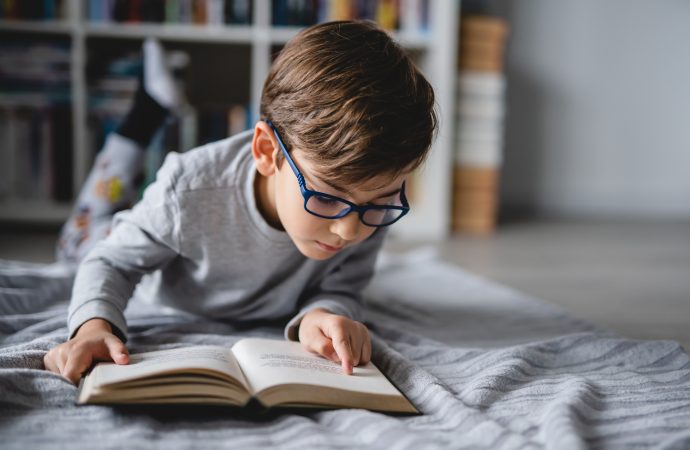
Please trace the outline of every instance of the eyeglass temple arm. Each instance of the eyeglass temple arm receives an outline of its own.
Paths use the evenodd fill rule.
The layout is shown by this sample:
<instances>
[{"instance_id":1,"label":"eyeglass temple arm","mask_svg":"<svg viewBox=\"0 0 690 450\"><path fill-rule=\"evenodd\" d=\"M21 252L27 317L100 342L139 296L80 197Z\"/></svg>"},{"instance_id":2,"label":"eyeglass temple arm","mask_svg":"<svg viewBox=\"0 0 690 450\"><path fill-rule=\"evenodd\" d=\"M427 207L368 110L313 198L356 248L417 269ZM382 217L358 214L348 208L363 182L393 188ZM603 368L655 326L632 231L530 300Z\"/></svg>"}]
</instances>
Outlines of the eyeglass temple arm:
<instances>
[{"instance_id":1,"label":"eyeglass temple arm","mask_svg":"<svg viewBox=\"0 0 690 450\"><path fill-rule=\"evenodd\" d=\"M270 126L287 161L298 180L299 185L302 187L307 187L303 176L299 170L290 156L277 130L271 121L267 119L263 120Z\"/></svg>"},{"instance_id":2,"label":"eyeglass temple arm","mask_svg":"<svg viewBox=\"0 0 690 450\"><path fill-rule=\"evenodd\" d=\"M401 193L400 199L401 197L402 206L409 209L409 204L406 196L405 189L406 185L406 181L403 181L403 183L401 189Z\"/></svg>"}]
</instances>

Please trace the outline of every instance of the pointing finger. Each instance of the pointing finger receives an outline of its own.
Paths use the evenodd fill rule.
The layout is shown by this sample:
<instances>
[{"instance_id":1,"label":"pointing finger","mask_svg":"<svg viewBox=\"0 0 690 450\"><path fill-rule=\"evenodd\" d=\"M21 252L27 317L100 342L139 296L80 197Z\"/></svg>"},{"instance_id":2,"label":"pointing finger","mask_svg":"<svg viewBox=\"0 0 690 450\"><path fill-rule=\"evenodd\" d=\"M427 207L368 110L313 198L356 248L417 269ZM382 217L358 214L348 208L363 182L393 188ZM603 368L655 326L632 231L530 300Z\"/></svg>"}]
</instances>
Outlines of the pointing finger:
<instances>
[{"instance_id":1,"label":"pointing finger","mask_svg":"<svg viewBox=\"0 0 690 450\"><path fill-rule=\"evenodd\" d=\"M347 336L343 333L339 333L338 336L332 339L333 346L341 362L343 369L344 373L348 374L348 375L352 374L353 369L353 358L351 346L350 342Z\"/></svg>"}]
</instances>

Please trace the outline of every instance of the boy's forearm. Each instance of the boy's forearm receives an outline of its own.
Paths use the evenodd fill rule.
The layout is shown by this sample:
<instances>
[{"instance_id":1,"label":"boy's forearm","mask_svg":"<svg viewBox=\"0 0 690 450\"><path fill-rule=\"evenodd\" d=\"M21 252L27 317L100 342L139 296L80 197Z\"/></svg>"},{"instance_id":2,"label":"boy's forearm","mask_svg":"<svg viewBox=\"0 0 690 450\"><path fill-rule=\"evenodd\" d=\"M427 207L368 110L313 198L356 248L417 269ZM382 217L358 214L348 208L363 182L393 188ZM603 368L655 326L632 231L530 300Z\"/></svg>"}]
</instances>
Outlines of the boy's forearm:
<instances>
[{"instance_id":1,"label":"boy's forearm","mask_svg":"<svg viewBox=\"0 0 690 450\"><path fill-rule=\"evenodd\" d=\"M137 272L132 273L114 262L118 259L118 249L104 242L101 246L95 248L82 262L79 267L75 279L69 308L68 323L68 339L74 337L81 328L92 320L97 318L108 323L111 332L126 341L127 328L124 315L124 311L141 277Z\"/></svg>"},{"instance_id":2,"label":"boy's forearm","mask_svg":"<svg viewBox=\"0 0 690 450\"><path fill-rule=\"evenodd\" d=\"M150 238L154 233L146 230L136 222L133 211L125 211L117 215L113 222L113 229L110 236L91 251L80 264L75 278L69 310L68 322L69 334L68 339L73 337L79 327L90 319L99 318L106 320L111 324L113 333L126 342L127 329L124 311L137 285L144 274L149 273L161 267L177 254L172 249Z\"/></svg>"}]
</instances>

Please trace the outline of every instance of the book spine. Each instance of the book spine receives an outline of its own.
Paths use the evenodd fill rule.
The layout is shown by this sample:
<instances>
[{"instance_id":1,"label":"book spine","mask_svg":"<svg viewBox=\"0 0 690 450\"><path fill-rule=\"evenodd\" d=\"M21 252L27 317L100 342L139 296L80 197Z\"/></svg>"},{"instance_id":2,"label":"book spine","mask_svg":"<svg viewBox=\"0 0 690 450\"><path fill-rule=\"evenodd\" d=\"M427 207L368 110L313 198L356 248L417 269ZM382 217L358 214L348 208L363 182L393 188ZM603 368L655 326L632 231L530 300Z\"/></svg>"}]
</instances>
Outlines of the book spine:
<instances>
[{"instance_id":1,"label":"book spine","mask_svg":"<svg viewBox=\"0 0 690 450\"><path fill-rule=\"evenodd\" d=\"M389 30L394 30L398 28L398 19L399 9L397 0L379 0L376 16L377 21L382 28Z\"/></svg>"},{"instance_id":2,"label":"book spine","mask_svg":"<svg viewBox=\"0 0 690 450\"><path fill-rule=\"evenodd\" d=\"M329 13L328 20L332 21L343 20L350 20L354 18L353 10L354 6L350 0L331 0L329 4Z\"/></svg>"},{"instance_id":3,"label":"book spine","mask_svg":"<svg viewBox=\"0 0 690 450\"><path fill-rule=\"evenodd\" d=\"M193 23L193 5L192 0L179 0L180 4L180 11L179 15L180 19L180 23L189 24Z\"/></svg>"},{"instance_id":4,"label":"book spine","mask_svg":"<svg viewBox=\"0 0 690 450\"><path fill-rule=\"evenodd\" d=\"M11 20L19 19L17 4L17 0L4 0L4 5L3 9L4 19Z\"/></svg>"},{"instance_id":5,"label":"book spine","mask_svg":"<svg viewBox=\"0 0 690 450\"><path fill-rule=\"evenodd\" d=\"M423 23L423 5L422 0L400 0L400 30L407 33L418 33L422 32L424 28Z\"/></svg>"},{"instance_id":6,"label":"book spine","mask_svg":"<svg viewBox=\"0 0 690 450\"><path fill-rule=\"evenodd\" d=\"M139 9L138 16L142 22L161 23L165 21L165 0L142 0L138 5Z\"/></svg>"},{"instance_id":7,"label":"book spine","mask_svg":"<svg viewBox=\"0 0 690 450\"><path fill-rule=\"evenodd\" d=\"M316 15L316 20L320 23L328 21L331 14L331 0L318 0L316 7L317 10Z\"/></svg>"},{"instance_id":8,"label":"book spine","mask_svg":"<svg viewBox=\"0 0 690 450\"><path fill-rule=\"evenodd\" d=\"M22 0L17 3L17 18L23 20L41 20L43 17L43 0Z\"/></svg>"},{"instance_id":9,"label":"book spine","mask_svg":"<svg viewBox=\"0 0 690 450\"><path fill-rule=\"evenodd\" d=\"M142 21L142 15L141 17L142 9L142 4L143 0L129 0L129 5L127 16L127 22L134 23L138 23Z\"/></svg>"},{"instance_id":10,"label":"book spine","mask_svg":"<svg viewBox=\"0 0 690 450\"><path fill-rule=\"evenodd\" d=\"M273 2L272 19L272 26L284 26L288 24L288 17L287 6L288 8L287 0L277 0Z\"/></svg>"},{"instance_id":11,"label":"book spine","mask_svg":"<svg viewBox=\"0 0 690 450\"><path fill-rule=\"evenodd\" d=\"M56 0L43 0L43 15L42 20L46 21L56 20Z\"/></svg>"},{"instance_id":12,"label":"book spine","mask_svg":"<svg viewBox=\"0 0 690 450\"><path fill-rule=\"evenodd\" d=\"M225 10L224 12L225 6L223 0L207 0L206 6L207 12L207 24L213 26L222 26L224 23Z\"/></svg>"},{"instance_id":13,"label":"book spine","mask_svg":"<svg viewBox=\"0 0 690 450\"><path fill-rule=\"evenodd\" d=\"M88 15L89 21L93 23L102 22L105 15L104 10L106 6L105 2L98 0L89 0L88 7Z\"/></svg>"},{"instance_id":14,"label":"book spine","mask_svg":"<svg viewBox=\"0 0 690 450\"><path fill-rule=\"evenodd\" d=\"M180 23L181 19L180 18L180 10L181 6L179 0L167 0L165 4L165 22L173 24L176 23Z\"/></svg>"},{"instance_id":15,"label":"book spine","mask_svg":"<svg viewBox=\"0 0 690 450\"><path fill-rule=\"evenodd\" d=\"M192 0L192 23L198 25L202 25L206 24L207 20L207 4L206 0Z\"/></svg>"},{"instance_id":16,"label":"book spine","mask_svg":"<svg viewBox=\"0 0 690 450\"><path fill-rule=\"evenodd\" d=\"M129 17L129 0L114 0L114 3L112 7L112 14L114 22L126 22Z\"/></svg>"},{"instance_id":17,"label":"book spine","mask_svg":"<svg viewBox=\"0 0 690 450\"><path fill-rule=\"evenodd\" d=\"M251 0L226 0L225 5L225 23L230 24L242 24L247 25L251 24L252 18L252 4Z\"/></svg>"}]
</instances>

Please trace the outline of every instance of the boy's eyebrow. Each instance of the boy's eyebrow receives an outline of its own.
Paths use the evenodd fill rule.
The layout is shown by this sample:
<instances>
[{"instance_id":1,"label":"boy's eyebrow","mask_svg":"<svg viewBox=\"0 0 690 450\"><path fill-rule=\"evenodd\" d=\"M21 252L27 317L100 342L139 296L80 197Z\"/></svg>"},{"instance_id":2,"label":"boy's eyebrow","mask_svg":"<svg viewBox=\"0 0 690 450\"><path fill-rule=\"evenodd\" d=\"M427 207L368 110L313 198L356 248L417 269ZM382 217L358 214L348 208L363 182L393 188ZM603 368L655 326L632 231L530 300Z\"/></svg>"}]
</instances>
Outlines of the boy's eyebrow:
<instances>
[{"instance_id":1,"label":"boy's eyebrow","mask_svg":"<svg viewBox=\"0 0 690 450\"><path fill-rule=\"evenodd\" d=\"M388 197L396 194L401 192L402 188L398 188L394 190L387 193L385 193L375 198L375 199L379 199Z\"/></svg>"}]
</instances>

